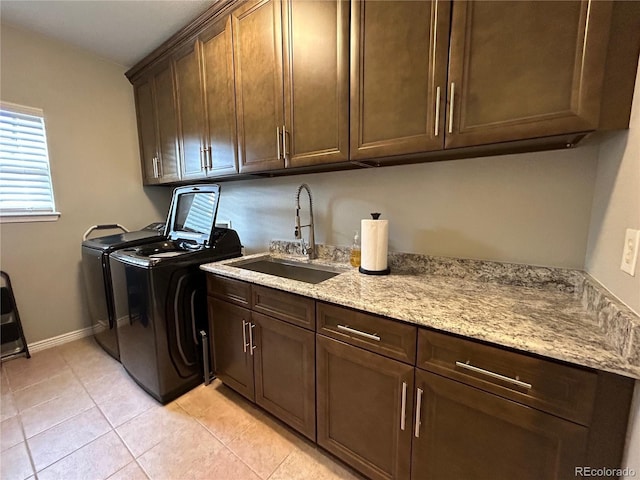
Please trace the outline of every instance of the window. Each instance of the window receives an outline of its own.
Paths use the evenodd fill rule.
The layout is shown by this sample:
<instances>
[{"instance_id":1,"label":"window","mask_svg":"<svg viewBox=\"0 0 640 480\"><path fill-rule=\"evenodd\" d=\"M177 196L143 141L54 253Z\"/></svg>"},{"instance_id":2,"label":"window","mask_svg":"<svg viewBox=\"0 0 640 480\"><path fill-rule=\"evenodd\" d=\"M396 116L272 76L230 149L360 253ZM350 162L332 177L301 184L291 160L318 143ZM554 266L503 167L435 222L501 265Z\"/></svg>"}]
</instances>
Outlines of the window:
<instances>
[{"instance_id":1,"label":"window","mask_svg":"<svg viewBox=\"0 0 640 480\"><path fill-rule=\"evenodd\" d=\"M1 101L0 106L0 218L3 222L47 221L57 219L60 214L56 212L49 165L49 160L43 110L9 103Z\"/></svg>"}]
</instances>

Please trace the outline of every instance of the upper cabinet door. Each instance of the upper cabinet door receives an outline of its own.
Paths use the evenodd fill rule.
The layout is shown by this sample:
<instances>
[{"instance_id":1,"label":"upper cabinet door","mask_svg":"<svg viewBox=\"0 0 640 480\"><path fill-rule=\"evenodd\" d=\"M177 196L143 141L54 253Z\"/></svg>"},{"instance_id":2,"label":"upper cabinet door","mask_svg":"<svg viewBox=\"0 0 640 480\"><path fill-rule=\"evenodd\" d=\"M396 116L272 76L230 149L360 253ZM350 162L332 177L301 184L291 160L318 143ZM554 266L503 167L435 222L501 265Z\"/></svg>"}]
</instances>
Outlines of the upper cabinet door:
<instances>
[{"instance_id":1,"label":"upper cabinet door","mask_svg":"<svg viewBox=\"0 0 640 480\"><path fill-rule=\"evenodd\" d=\"M176 106L174 94L174 79L172 66L169 62L164 69L163 67L155 76L155 88L154 95L156 107L158 134L158 140L160 163L160 177L161 182L172 182L180 180L179 163L178 128Z\"/></svg>"},{"instance_id":2,"label":"upper cabinet door","mask_svg":"<svg viewBox=\"0 0 640 480\"><path fill-rule=\"evenodd\" d=\"M452 21L451 49L448 94L448 109L446 148L459 147L594 130L598 127L598 122L612 2L586 1L486 1L470 2L454 2Z\"/></svg>"},{"instance_id":3,"label":"upper cabinet door","mask_svg":"<svg viewBox=\"0 0 640 480\"><path fill-rule=\"evenodd\" d=\"M135 84L134 88L137 116L138 132L143 175L143 180L145 184L154 184L159 182L159 176L157 158L156 117L153 96L153 78L149 77Z\"/></svg>"},{"instance_id":4,"label":"upper cabinet door","mask_svg":"<svg viewBox=\"0 0 640 480\"><path fill-rule=\"evenodd\" d=\"M174 55L176 84L176 95L180 121L180 160L181 174L183 179L204 177L205 173L204 154L203 149L204 115L200 83L201 76L199 63L197 42L192 42Z\"/></svg>"},{"instance_id":5,"label":"upper cabinet door","mask_svg":"<svg viewBox=\"0 0 640 480\"><path fill-rule=\"evenodd\" d=\"M351 58L351 159L365 159L408 154L442 149L444 145L444 115L450 16L450 1L354 1L352 5Z\"/></svg>"},{"instance_id":6,"label":"upper cabinet door","mask_svg":"<svg viewBox=\"0 0 640 480\"><path fill-rule=\"evenodd\" d=\"M200 36L200 42L203 70L202 82L206 115L205 135L207 156L205 160L209 175L217 176L221 175L234 174L238 172L234 80L231 17L227 16L214 24L203 32Z\"/></svg>"},{"instance_id":7,"label":"upper cabinet door","mask_svg":"<svg viewBox=\"0 0 640 480\"><path fill-rule=\"evenodd\" d=\"M282 12L280 0L264 0L257 2L251 2L239 8L232 13L236 88L236 100L238 136L239 169L241 173L257 172L271 169L284 168L284 156L281 131L284 124L282 52Z\"/></svg>"},{"instance_id":8,"label":"upper cabinet door","mask_svg":"<svg viewBox=\"0 0 640 480\"><path fill-rule=\"evenodd\" d=\"M349 109L349 1L287 0L284 5L284 33L285 67L284 71L286 128L284 140L286 167L293 167L348 161Z\"/></svg>"}]
</instances>

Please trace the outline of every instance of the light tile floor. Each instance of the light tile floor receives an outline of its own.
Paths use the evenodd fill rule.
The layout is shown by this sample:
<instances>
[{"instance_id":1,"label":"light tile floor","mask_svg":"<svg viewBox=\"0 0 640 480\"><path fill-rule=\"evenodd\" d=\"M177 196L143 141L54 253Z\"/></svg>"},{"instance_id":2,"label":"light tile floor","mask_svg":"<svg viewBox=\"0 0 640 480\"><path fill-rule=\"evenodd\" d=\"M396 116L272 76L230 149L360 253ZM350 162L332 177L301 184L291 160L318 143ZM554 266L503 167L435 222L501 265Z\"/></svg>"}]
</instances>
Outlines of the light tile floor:
<instances>
[{"instance_id":1,"label":"light tile floor","mask_svg":"<svg viewBox=\"0 0 640 480\"><path fill-rule=\"evenodd\" d=\"M202 385L163 407L140 389L129 377L120 364L104 353L92 339L84 339L33 354L31 359L17 358L3 363L0 377L1 435L0 474L1 480L48 479L80 480L197 479L243 480L362 479L359 475L335 460L304 438L292 431L216 380L209 386Z\"/></svg>"}]
</instances>

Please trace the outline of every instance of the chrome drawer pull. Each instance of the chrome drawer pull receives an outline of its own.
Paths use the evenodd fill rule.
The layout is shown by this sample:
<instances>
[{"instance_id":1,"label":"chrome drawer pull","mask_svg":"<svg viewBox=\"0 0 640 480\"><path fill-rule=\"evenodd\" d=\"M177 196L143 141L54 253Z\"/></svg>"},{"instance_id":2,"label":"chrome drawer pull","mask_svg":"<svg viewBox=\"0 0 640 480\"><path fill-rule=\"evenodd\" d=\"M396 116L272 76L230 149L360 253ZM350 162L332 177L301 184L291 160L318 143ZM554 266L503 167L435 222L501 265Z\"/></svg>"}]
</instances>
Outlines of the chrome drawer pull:
<instances>
[{"instance_id":1,"label":"chrome drawer pull","mask_svg":"<svg viewBox=\"0 0 640 480\"><path fill-rule=\"evenodd\" d=\"M414 432L415 438L419 438L421 422L420 418L421 416L422 398L423 394L423 390L417 387L416 403L417 407L416 408L416 412Z\"/></svg>"},{"instance_id":2,"label":"chrome drawer pull","mask_svg":"<svg viewBox=\"0 0 640 480\"><path fill-rule=\"evenodd\" d=\"M246 334L246 327L249 323L244 320L242 321L243 325L243 352L245 353L247 352L247 348L249 345L249 343L247 343Z\"/></svg>"},{"instance_id":3,"label":"chrome drawer pull","mask_svg":"<svg viewBox=\"0 0 640 480\"><path fill-rule=\"evenodd\" d=\"M448 133L453 133L453 117L454 111L455 89L455 83L451 83L450 95L449 116L449 124Z\"/></svg>"},{"instance_id":4,"label":"chrome drawer pull","mask_svg":"<svg viewBox=\"0 0 640 480\"><path fill-rule=\"evenodd\" d=\"M380 337L376 334L371 334L354 329L350 328L349 326L337 325L337 329L345 331L354 334L362 336L366 338L371 339L377 341L381 341L381 337Z\"/></svg>"},{"instance_id":5,"label":"chrome drawer pull","mask_svg":"<svg viewBox=\"0 0 640 480\"><path fill-rule=\"evenodd\" d=\"M456 361L456 366L465 369L507 382L526 389L531 389L532 385L528 383L509 377L498 374L469 364Z\"/></svg>"},{"instance_id":6,"label":"chrome drawer pull","mask_svg":"<svg viewBox=\"0 0 640 480\"><path fill-rule=\"evenodd\" d=\"M407 387L407 383L403 382L402 390L401 405L401 419L400 426L402 431L406 430L405 429L406 419L406 401Z\"/></svg>"},{"instance_id":7,"label":"chrome drawer pull","mask_svg":"<svg viewBox=\"0 0 640 480\"><path fill-rule=\"evenodd\" d=\"M436 138L439 134L439 128L440 106L440 101L441 89L439 85L436 89L435 111L434 128L434 135Z\"/></svg>"},{"instance_id":8,"label":"chrome drawer pull","mask_svg":"<svg viewBox=\"0 0 640 480\"><path fill-rule=\"evenodd\" d=\"M253 335L252 331L254 327L255 329L255 324L251 323L248 323L249 327L249 343L250 353L253 357L254 353L252 352L257 348L253 343Z\"/></svg>"}]
</instances>

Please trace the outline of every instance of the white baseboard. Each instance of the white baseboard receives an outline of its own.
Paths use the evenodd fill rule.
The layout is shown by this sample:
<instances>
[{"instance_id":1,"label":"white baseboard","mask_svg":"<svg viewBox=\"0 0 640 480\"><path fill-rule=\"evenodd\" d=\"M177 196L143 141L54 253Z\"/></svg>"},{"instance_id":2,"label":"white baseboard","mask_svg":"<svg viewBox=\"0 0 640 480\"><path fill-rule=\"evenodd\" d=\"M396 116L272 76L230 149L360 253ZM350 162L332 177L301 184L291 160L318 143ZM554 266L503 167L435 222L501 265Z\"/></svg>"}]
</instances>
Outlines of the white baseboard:
<instances>
[{"instance_id":1,"label":"white baseboard","mask_svg":"<svg viewBox=\"0 0 640 480\"><path fill-rule=\"evenodd\" d=\"M29 352L33 353L50 348L54 347L76 340L93 335L93 327L88 327L63 334L58 336L28 344Z\"/></svg>"}]
</instances>

